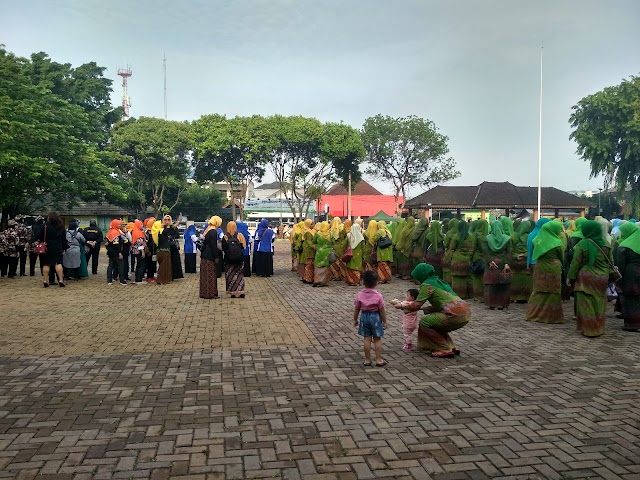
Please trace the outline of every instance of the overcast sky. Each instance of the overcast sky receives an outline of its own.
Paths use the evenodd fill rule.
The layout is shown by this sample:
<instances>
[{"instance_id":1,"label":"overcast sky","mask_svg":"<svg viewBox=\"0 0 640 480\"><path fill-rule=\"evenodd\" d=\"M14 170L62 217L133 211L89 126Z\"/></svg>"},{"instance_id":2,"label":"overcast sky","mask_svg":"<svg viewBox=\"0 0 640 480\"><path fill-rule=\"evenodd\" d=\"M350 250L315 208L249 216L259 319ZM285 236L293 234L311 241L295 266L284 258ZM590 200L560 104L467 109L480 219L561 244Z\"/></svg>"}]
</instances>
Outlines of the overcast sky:
<instances>
[{"instance_id":1,"label":"overcast sky","mask_svg":"<svg viewBox=\"0 0 640 480\"><path fill-rule=\"evenodd\" d=\"M537 185L539 64L540 46L544 48L543 185L570 190L597 188L601 181L589 178L588 164L579 160L569 139L571 106L584 96L640 73L640 0L271 0L256 1L170 0L103 1L91 0L0 0L0 42L20 56L43 50L57 61L78 64L92 60L108 68L107 75L116 79L117 67L129 63L133 71L129 90L132 116L163 116L162 56L167 53L168 118L189 121L211 112L228 115L274 114L314 116L323 121L342 121L359 128L365 118L380 113L393 116L418 115L432 120L449 139L450 151L463 175L451 184L476 184L482 181L509 181L518 185ZM120 103L120 84L116 80L113 102ZM389 192L382 181L374 184Z\"/></svg>"}]
</instances>

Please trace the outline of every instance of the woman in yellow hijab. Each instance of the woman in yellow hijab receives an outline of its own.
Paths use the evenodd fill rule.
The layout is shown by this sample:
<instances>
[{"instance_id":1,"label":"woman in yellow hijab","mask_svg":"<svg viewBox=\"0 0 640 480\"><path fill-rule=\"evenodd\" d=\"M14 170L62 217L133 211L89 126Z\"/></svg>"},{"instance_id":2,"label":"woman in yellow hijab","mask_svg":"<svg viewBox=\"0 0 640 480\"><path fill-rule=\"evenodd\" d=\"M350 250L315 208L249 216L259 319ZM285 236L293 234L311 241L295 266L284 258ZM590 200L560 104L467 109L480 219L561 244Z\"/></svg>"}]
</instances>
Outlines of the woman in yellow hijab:
<instances>
[{"instance_id":1,"label":"woman in yellow hijab","mask_svg":"<svg viewBox=\"0 0 640 480\"><path fill-rule=\"evenodd\" d=\"M329 259L332 250L330 224L325 221L318 223L316 226L318 231L314 237L313 242L315 247L314 264L314 274L313 287L320 287L327 286L330 276L330 272L329 268L331 264L330 257Z\"/></svg>"},{"instance_id":2,"label":"woman in yellow hijab","mask_svg":"<svg viewBox=\"0 0 640 480\"><path fill-rule=\"evenodd\" d=\"M330 267L330 276L333 281L340 281L345 278L346 270L345 262L341 258L346 250L348 241L346 237L347 233L343 224L339 217L334 217L331 223L331 238L333 251L335 252L337 259Z\"/></svg>"},{"instance_id":3,"label":"woman in yellow hijab","mask_svg":"<svg viewBox=\"0 0 640 480\"><path fill-rule=\"evenodd\" d=\"M302 252L300 257L300 261L302 270L301 280L305 283L309 284L313 284L314 280L314 271L315 249L314 238L316 233L312 226L313 222L309 219L304 221L304 230L302 240Z\"/></svg>"},{"instance_id":4,"label":"woman in yellow hijab","mask_svg":"<svg viewBox=\"0 0 640 480\"><path fill-rule=\"evenodd\" d=\"M244 261L243 252L247 244L243 234L238 232L236 222L230 220L226 227L226 234L222 240L222 246L224 254L226 289L226 294L231 295L232 299L238 297L245 298Z\"/></svg>"},{"instance_id":5,"label":"woman in yellow hijab","mask_svg":"<svg viewBox=\"0 0 640 480\"><path fill-rule=\"evenodd\" d=\"M162 221L158 220L153 223L151 231L152 237L156 247L157 254L158 270L156 282L159 285L171 283L172 279L171 254L170 252L169 237L164 234L165 228Z\"/></svg>"},{"instance_id":6,"label":"woman in yellow hijab","mask_svg":"<svg viewBox=\"0 0 640 480\"><path fill-rule=\"evenodd\" d=\"M300 223L295 224L290 232L289 237L291 245L291 260L292 264L291 267L291 271L297 271L298 268L299 252L297 248L296 241L300 238L303 228L303 222L298 222Z\"/></svg>"},{"instance_id":7,"label":"woman in yellow hijab","mask_svg":"<svg viewBox=\"0 0 640 480\"><path fill-rule=\"evenodd\" d=\"M374 237L374 248L376 252L377 264L377 271L379 278L379 283L386 283L390 281L392 277L391 263L393 262L393 249L391 248L392 240L392 236L384 221L378 221L377 224L377 231ZM381 242L382 239L387 239L383 242ZM372 220L371 223L377 223ZM388 246L384 247L388 242Z\"/></svg>"},{"instance_id":8,"label":"woman in yellow hijab","mask_svg":"<svg viewBox=\"0 0 640 480\"><path fill-rule=\"evenodd\" d=\"M377 270L377 254L376 249L374 246L376 242L375 238L378 230L378 226L376 221L372 220L368 224L367 228L363 233L365 240L363 256L363 270Z\"/></svg>"},{"instance_id":9,"label":"woman in yellow hijab","mask_svg":"<svg viewBox=\"0 0 640 480\"><path fill-rule=\"evenodd\" d=\"M217 284L218 272L222 253L220 249L219 236L218 228L222 225L222 219L217 216L212 216L208 222L208 226L203 235L203 244L201 252L200 274L199 293L200 298L209 299L215 299L219 298Z\"/></svg>"}]
</instances>

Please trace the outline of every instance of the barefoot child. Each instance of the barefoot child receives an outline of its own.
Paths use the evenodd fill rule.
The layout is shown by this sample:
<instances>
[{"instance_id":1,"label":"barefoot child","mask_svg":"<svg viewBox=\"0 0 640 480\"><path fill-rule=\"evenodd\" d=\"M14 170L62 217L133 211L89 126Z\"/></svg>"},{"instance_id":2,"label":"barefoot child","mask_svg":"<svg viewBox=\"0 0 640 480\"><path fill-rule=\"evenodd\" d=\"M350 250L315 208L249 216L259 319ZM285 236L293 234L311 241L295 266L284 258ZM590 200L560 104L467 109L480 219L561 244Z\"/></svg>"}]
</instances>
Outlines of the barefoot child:
<instances>
[{"instance_id":1,"label":"barefoot child","mask_svg":"<svg viewBox=\"0 0 640 480\"><path fill-rule=\"evenodd\" d=\"M403 349L405 352L409 352L413 350L412 343L412 339L413 333L416 329L418 324L417 311L411 311L407 308L411 303L415 301L419 294L418 289L408 289L405 301L401 301L394 299L390 302L394 307L403 310L403 322L404 344Z\"/></svg>"},{"instance_id":2,"label":"barefoot child","mask_svg":"<svg viewBox=\"0 0 640 480\"><path fill-rule=\"evenodd\" d=\"M353 319L354 325L358 327L358 334L364 337L364 366L371 366L371 343L373 339L377 367L383 367L388 364L382 357L382 339L386 325L386 317L385 306L383 297L375 288L378 281L378 273L372 270L368 270L363 273L363 279L364 287L356 296L354 304L355 307Z\"/></svg>"}]
</instances>

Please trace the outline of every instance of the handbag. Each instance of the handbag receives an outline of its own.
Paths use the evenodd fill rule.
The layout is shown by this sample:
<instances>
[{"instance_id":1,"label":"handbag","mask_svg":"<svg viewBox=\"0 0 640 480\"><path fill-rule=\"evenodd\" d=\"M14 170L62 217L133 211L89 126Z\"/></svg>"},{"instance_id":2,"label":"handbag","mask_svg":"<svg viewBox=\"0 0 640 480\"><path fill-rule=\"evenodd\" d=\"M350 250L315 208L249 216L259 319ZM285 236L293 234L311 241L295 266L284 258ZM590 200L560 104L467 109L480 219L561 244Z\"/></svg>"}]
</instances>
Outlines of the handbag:
<instances>
[{"instance_id":1,"label":"handbag","mask_svg":"<svg viewBox=\"0 0 640 480\"><path fill-rule=\"evenodd\" d=\"M609 259L609 258L598 244L594 240L588 239L598 248L605 258L609 266L609 284L616 284L622 280L622 275L619 270L618 267L613 264Z\"/></svg>"},{"instance_id":2,"label":"handbag","mask_svg":"<svg viewBox=\"0 0 640 480\"><path fill-rule=\"evenodd\" d=\"M386 249L392 246L392 240L389 236L384 236L379 239L377 243L377 247L382 249Z\"/></svg>"},{"instance_id":3,"label":"handbag","mask_svg":"<svg viewBox=\"0 0 640 480\"><path fill-rule=\"evenodd\" d=\"M33 250L34 254L39 255L45 254L47 253L46 232L46 224L44 227L44 238L42 242L35 242L34 244L34 248Z\"/></svg>"},{"instance_id":4,"label":"handbag","mask_svg":"<svg viewBox=\"0 0 640 480\"><path fill-rule=\"evenodd\" d=\"M353 257L353 252L351 246L348 246L341 258L341 259L344 263L348 263Z\"/></svg>"},{"instance_id":5,"label":"handbag","mask_svg":"<svg viewBox=\"0 0 640 480\"><path fill-rule=\"evenodd\" d=\"M331 264L335 263L338 259L338 257L337 253L333 250L332 249L328 256L328 259L330 263Z\"/></svg>"}]
</instances>

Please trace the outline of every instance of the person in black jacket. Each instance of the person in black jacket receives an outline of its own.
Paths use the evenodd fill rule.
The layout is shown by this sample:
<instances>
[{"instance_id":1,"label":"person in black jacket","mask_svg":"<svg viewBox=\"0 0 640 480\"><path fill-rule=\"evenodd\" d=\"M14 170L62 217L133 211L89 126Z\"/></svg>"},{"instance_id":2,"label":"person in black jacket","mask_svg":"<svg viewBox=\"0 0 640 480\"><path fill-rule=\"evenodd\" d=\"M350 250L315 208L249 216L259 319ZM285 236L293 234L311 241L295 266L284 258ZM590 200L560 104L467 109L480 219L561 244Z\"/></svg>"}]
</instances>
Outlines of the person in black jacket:
<instances>
[{"instance_id":1,"label":"person in black jacket","mask_svg":"<svg viewBox=\"0 0 640 480\"><path fill-rule=\"evenodd\" d=\"M38 241L44 241L47 245L47 251L42 257L42 274L45 279L43 282L45 288L49 286L49 271L54 267L58 280L59 287L66 287L63 278L63 270L62 261L63 253L66 247L66 232L62 220L56 212L50 212L43 229L38 231L38 235L35 239Z\"/></svg>"},{"instance_id":2,"label":"person in black jacket","mask_svg":"<svg viewBox=\"0 0 640 480\"><path fill-rule=\"evenodd\" d=\"M112 285L113 280L119 276L121 286L122 285L127 285L124 270L123 252L124 246L123 226L122 221L118 219L113 219L110 224L110 229L106 236L106 248L109 261L107 272L107 277L108 285Z\"/></svg>"},{"instance_id":3,"label":"person in black jacket","mask_svg":"<svg viewBox=\"0 0 640 480\"><path fill-rule=\"evenodd\" d=\"M96 220L91 220L89 227L82 230L81 232L85 239L87 248L86 257L87 265L91 265L92 274L97 274L100 249L103 241L103 233L97 225Z\"/></svg>"}]
</instances>

